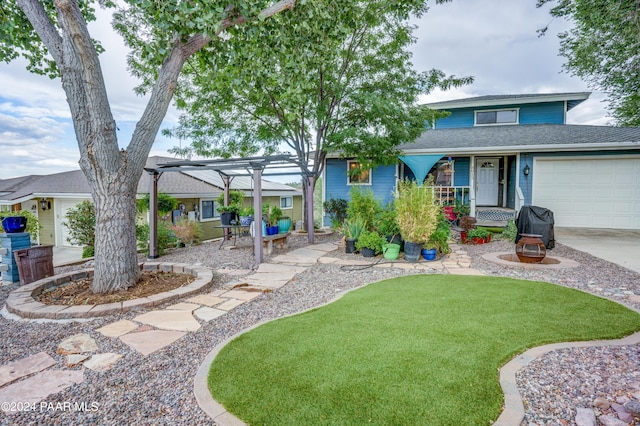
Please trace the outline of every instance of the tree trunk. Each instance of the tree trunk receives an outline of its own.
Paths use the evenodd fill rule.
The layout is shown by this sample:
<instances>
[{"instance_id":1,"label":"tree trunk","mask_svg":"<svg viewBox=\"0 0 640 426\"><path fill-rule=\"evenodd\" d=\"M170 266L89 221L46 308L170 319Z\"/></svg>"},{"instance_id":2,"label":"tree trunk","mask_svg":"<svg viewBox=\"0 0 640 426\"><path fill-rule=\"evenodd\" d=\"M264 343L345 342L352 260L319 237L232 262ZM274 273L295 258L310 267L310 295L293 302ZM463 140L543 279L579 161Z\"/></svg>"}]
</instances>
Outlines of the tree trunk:
<instances>
[{"instance_id":1,"label":"tree trunk","mask_svg":"<svg viewBox=\"0 0 640 426\"><path fill-rule=\"evenodd\" d=\"M96 214L94 279L91 290L96 293L104 293L126 289L137 282L140 272L138 265L135 229L136 193L139 176L130 180L128 172L104 177L93 189L93 194Z\"/></svg>"}]
</instances>

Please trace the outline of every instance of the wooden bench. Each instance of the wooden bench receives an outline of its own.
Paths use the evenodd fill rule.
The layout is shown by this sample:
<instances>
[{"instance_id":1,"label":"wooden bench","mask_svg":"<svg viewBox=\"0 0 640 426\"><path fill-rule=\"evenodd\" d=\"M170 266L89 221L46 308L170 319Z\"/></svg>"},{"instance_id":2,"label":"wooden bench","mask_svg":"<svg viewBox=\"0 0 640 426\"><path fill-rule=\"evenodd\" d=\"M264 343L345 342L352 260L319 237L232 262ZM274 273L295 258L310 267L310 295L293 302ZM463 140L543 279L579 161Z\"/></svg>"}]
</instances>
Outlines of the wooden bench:
<instances>
[{"instance_id":1,"label":"wooden bench","mask_svg":"<svg viewBox=\"0 0 640 426\"><path fill-rule=\"evenodd\" d=\"M283 249L288 247L288 237L291 233L290 231L286 233L282 233L271 235L264 236L262 239L263 243L263 249L265 254L267 255L272 254L274 242L278 248Z\"/></svg>"}]
</instances>

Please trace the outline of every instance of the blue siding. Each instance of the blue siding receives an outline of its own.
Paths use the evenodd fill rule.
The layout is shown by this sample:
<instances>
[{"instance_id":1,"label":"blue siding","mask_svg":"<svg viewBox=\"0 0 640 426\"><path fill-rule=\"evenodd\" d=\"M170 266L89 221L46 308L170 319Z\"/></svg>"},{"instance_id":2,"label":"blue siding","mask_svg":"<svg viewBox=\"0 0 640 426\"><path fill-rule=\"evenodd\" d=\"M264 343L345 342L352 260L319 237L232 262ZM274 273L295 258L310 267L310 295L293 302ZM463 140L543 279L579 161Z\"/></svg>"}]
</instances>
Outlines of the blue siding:
<instances>
[{"instance_id":1,"label":"blue siding","mask_svg":"<svg viewBox=\"0 0 640 426\"><path fill-rule=\"evenodd\" d=\"M436 126L437 129L469 127L474 127L474 111L515 108L519 108L519 124L564 124L564 102L546 102L548 103L517 105L517 104L494 107L480 107L452 109L450 116L437 121Z\"/></svg>"},{"instance_id":2,"label":"blue siding","mask_svg":"<svg viewBox=\"0 0 640 426\"><path fill-rule=\"evenodd\" d=\"M347 161L342 159L327 159L325 169L325 200L332 198L340 198L350 200L349 190L354 186L348 185L347 174ZM372 170L371 176L372 180L372 185L358 185L354 187L364 189L371 189L378 200L385 204L393 199L393 193L396 183L396 165L389 166L380 166ZM331 225L329 220L326 216L322 222L327 226Z\"/></svg>"},{"instance_id":3,"label":"blue siding","mask_svg":"<svg viewBox=\"0 0 640 426\"><path fill-rule=\"evenodd\" d=\"M470 186L470 157L454 157L454 186Z\"/></svg>"}]
</instances>

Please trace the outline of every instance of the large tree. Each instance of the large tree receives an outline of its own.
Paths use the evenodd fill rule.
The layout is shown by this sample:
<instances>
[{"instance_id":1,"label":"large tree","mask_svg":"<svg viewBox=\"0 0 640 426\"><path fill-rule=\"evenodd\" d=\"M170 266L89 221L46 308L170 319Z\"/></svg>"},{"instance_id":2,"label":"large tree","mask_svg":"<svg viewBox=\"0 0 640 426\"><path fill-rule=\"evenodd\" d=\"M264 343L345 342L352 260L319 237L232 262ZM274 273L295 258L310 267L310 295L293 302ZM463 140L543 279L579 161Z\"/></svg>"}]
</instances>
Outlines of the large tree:
<instances>
[{"instance_id":1,"label":"large tree","mask_svg":"<svg viewBox=\"0 0 640 426\"><path fill-rule=\"evenodd\" d=\"M229 43L204 49L186 65L194 70L184 74L185 81L177 94L178 106L187 112L180 117L180 126L168 133L193 142L189 148L174 148L175 154L213 156L248 155L258 152L271 153L283 149L293 152L299 159L305 190L314 188L312 178L310 188L307 176L317 176L322 170L326 155L331 152L358 158L365 167L395 161L397 145L415 140L436 113L416 104L417 96L435 88L469 83L472 79L449 77L437 69L419 73L413 68L408 47L414 40L409 19L412 15L419 16L427 11L427 0L375 1L346 0L318 0L311 2L301 2L292 12L274 17L257 34L251 28L235 28L230 31ZM257 35L269 38L268 47L261 49L237 49L251 44Z\"/></svg>"},{"instance_id":2,"label":"large tree","mask_svg":"<svg viewBox=\"0 0 640 426\"><path fill-rule=\"evenodd\" d=\"M249 23L258 32L262 20L284 10L293 8L295 0L214 1L138 0L125 0L116 15L116 28L125 35L125 40L133 49L130 63L137 74L144 77L140 90L149 90L149 100L126 149L119 149L115 123L108 100L98 56L99 49L87 30L87 21L93 18L95 1L87 0L3 0L0 4L0 55L6 63L21 55L29 59L28 69L34 72L60 78L70 109L80 153L80 166L90 185L96 211L94 292L105 292L128 288L139 276L135 231L136 190L145 162L174 93L185 61L214 40L228 28ZM100 0L101 6L116 6L110 0Z\"/></svg>"},{"instance_id":3,"label":"large tree","mask_svg":"<svg viewBox=\"0 0 640 426\"><path fill-rule=\"evenodd\" d=\"M570 73L586 80L592 87L602 90L608 97L609 109L619 125L628 126L640 126L640 2L636 0L538 0L538 7L550 3L556 4L551 10L551 16L569 19L574 25L572 29L560 34L560 54L568 59L563 68ZM546 32L547 28L540 31Z\"/></svg>"}]
</instances>

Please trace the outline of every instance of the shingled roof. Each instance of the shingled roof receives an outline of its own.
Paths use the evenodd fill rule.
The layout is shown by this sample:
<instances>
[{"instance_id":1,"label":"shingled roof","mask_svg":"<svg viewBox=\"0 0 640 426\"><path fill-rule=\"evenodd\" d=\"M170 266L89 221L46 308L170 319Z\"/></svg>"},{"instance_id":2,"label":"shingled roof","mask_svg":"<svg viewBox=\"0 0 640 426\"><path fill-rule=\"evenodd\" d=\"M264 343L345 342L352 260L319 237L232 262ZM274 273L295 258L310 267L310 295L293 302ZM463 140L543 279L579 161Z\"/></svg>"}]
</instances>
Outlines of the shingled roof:
<instances>
[{"instance_id":1,"label":"shingled roof","mask_svg":"<svg viewBox=\"0 0 640 426\"><path fill-rule=\"evenodd\" d=\"M590 96L590 92L567 92L565 93L531 94L488 95L424 104L429 108L442 110L462 108L481 107L494 107L518 104L567 101L567 111L581 103Z\"/></svg>"},{"instance_id":2,"label":"shingled roof","mask_svg":"<svg viewBox=\"0 0 640 426\"><path fill-rule=\"evenodd\" d=\"M481 152L499 151L504 153L534 151L579 151L621 149L640 149L640 127L631 128L604 126L540 124L538 125L494 126L427 130L413 143L401 145L400 149L405 152L461 153L470 154Z\"/></svg>"}]
</instances>

